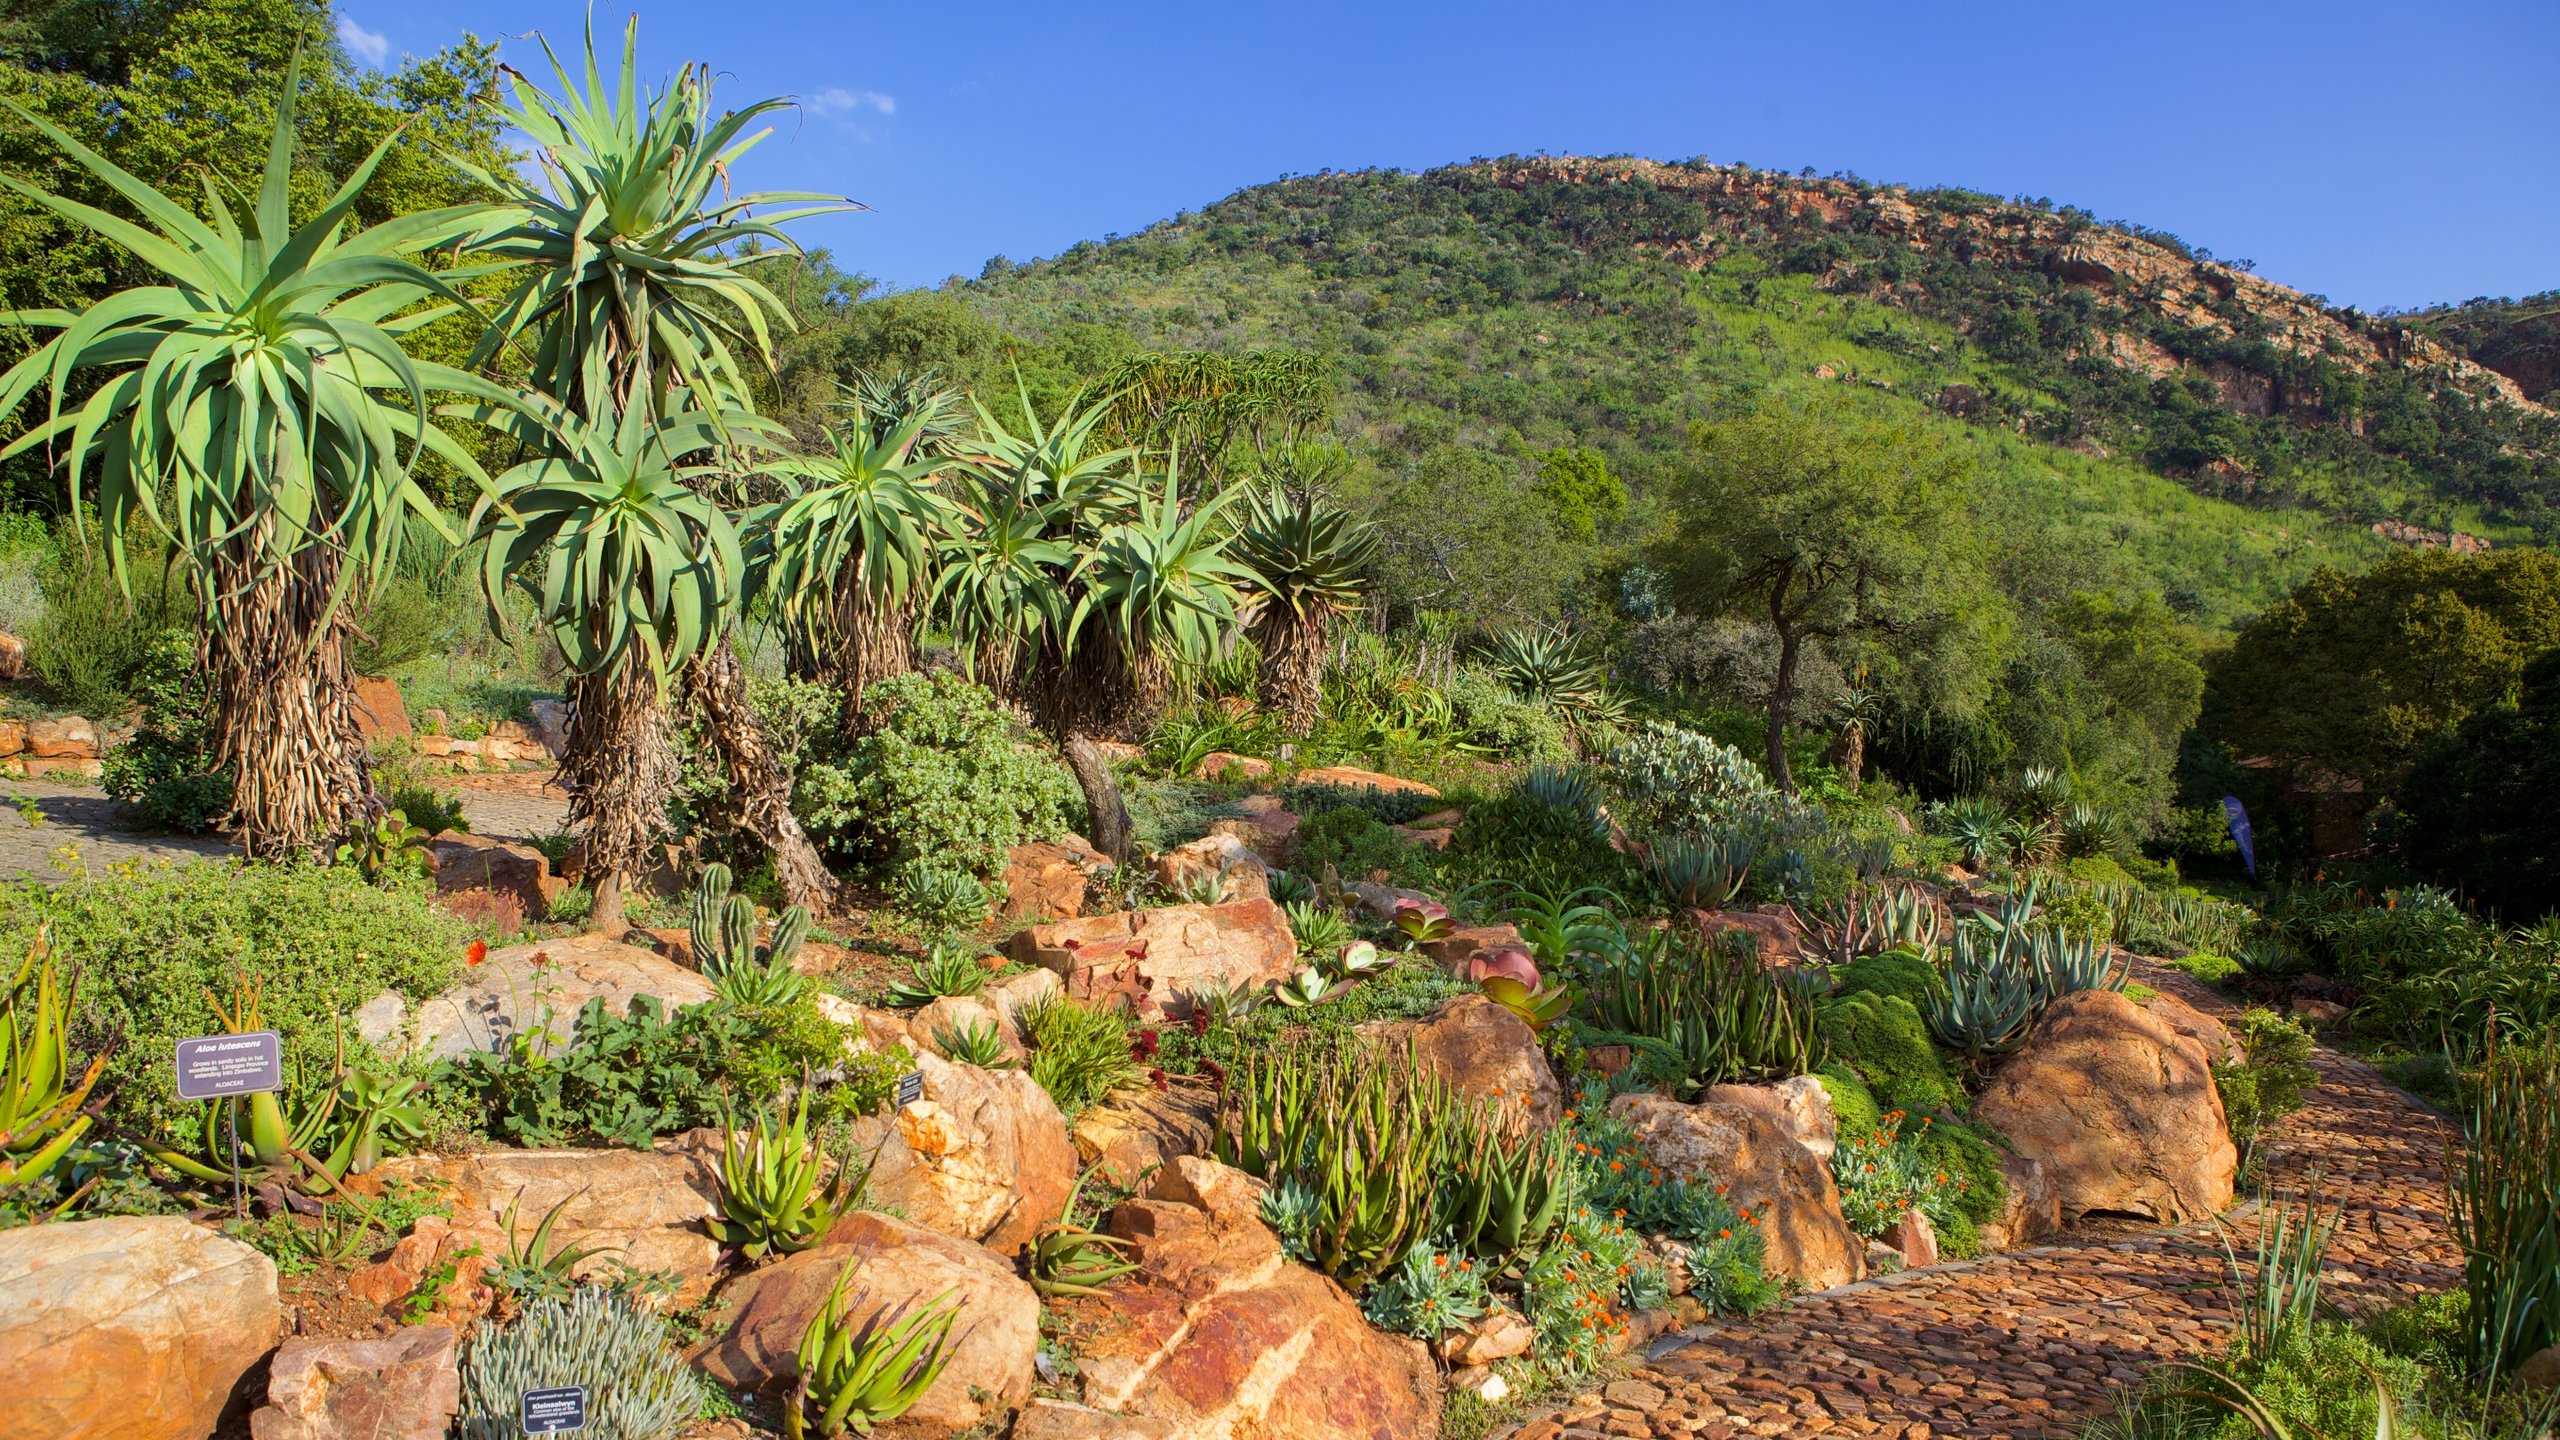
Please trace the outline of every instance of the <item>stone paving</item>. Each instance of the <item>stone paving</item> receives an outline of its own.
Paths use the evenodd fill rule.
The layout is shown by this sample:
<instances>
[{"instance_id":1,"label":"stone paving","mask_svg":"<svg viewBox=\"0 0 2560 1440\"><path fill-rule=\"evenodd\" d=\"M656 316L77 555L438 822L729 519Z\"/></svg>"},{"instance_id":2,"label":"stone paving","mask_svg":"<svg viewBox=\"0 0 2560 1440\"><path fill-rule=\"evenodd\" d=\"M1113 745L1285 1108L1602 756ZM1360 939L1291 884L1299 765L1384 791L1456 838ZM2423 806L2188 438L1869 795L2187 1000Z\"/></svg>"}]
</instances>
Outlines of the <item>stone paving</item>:
<instances>
[{"instance_id":1,"label":"stone paving","mask_svg":"<svg viewBox=\"0 0 2560 1440\"><path fill-rule=\"evenodd\" d=\"M120 863L153 863L228 856L237 852L221 837L169 835L129 828L119 805L94 784L23 779L0 781L0 882L31 877L50 886L84 872L95 876ZM546 770L445 778L436 782L459 793L475 834L518 839L558 832L566 820L567 797L550 783L554 772ZM30 826L20 810L30 802L43 817L42 823Z\"/></svg>"},{"instance_id":2,"label":"stone paving","mask_svg":"<svg viewBox=\"0 0 2560 1440\"><path fill-rule=\"evenodd\" d=\"M1883 1436L1966 1436L1994 1440L2067 1437L2157 1362L2218 1351L2230 1331L2225 1240L2245 1258L2255 1247L2255 1208L2243 1206L2216 1223L2132 1235L2090 1233L1973 1262L1914 1271L1802 1298L1756 1319L1702 1326L1658 1341L1632 1375L1518 1428L1513 1440L1582 1440L1586 1437ZM2445 1232L2443 1169L2447 1129L2437 1114L2381 1081L2367 1066L2324 1048L2316 1058L2322 1081L2268 1143L2267 1181L2276 1192L2312 1184L2345 1214L2324 1275L2324 1295L2351 1313L2460 1283L2459 1256ZM2136 967L2139 982L2226 1015L2235 1007L2180 973L2145 962Z\"/></svg>"}]
</instances>

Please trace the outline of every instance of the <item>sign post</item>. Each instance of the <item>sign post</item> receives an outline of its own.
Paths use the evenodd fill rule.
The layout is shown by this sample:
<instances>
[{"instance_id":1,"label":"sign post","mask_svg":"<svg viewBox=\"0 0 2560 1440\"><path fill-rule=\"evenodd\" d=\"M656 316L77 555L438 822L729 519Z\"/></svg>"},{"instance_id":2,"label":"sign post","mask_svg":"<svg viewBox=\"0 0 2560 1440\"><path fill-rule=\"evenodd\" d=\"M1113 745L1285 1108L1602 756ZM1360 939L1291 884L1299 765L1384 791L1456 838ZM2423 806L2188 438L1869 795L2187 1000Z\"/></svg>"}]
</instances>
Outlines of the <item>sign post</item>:
<instances>
[{"instance_id":1,"label":"sign post","mask_svg":"<svg viewBox=\"0 0 2560 1440\"><path fill-rule=\"evenodd\" d=\"M552 1435L582 1430L587 1424L588 1391L585 1386L572 1385L524 1390L520 1394L520 1428L526 1436Z\"/></svg>"},{"instance_id":2,"label":"sign post","mask_svg":"<svg viewBox=\"0 0 2560 1440\"><path fill-rule=\"evenodd\" d=\"M247 1095L280 1091L283 1087L281 1035L273 1030L182 1039L175 1046L175 1082L179 1100L224 1102L228 1158L234 1181L235 1212L245 1217L244 1187L238 1160L237 1124L238 1102Z\"/></svg>"}]
</instances>

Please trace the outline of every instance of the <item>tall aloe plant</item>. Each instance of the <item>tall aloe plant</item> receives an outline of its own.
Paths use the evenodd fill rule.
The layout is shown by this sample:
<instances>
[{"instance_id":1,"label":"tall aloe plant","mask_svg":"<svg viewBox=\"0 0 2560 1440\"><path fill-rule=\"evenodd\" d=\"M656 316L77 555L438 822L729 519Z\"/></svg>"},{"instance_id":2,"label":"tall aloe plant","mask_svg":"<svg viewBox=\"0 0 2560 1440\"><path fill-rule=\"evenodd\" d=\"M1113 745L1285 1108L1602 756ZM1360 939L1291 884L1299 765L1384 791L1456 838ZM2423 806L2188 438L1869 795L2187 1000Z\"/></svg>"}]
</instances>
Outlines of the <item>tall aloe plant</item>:
<instances>
[{"instance_id":1,"label":"tall aloe plant","mask_svg":"<svg viewBox=\"0 0 2560 1440\"><path fill-rule=\"evenodd\" d=\"M739 434L730 422L752 416L752 374L772 372L771 332L790 323L783 303L750 272L745 245L792 246L781 224L851 205L840 198L794 193L729 194L733 167L771 132L747 127L785 102L771 99L714 116L706 67L688 64L652 95L637 82L635 19L610 87L601 75L591 34L579 76L548 51L559 93L547 93L510 71L506 121L533 141L537 174L486 172L479 177L505 198L470 240L471 254L516 267L519 277L497 306L476 358L488 366L520 353L530 385L581 431L554 458L597 457L605 435L625 475L649 452L651 474L683 486L721 483L736 471ZM664 700L675 677L706 717L739 801L734 813L769 850L792 901L818 911L832 908L833 882L789 810L788 779L746 701L744 675L727 640L741 601L735 553L651 560L648 610L596 582L638 553L637 536L731 533L671 490L653 489L615 507L629 528L555 524L517 562L544 561L537 588L555 634L573 634L572 725L562 773L603 875L591 923L610 931L622 923L620 878L639 868L663 827L663 798L675 772L666 748ZM611 643L629 623L650 636L642 645ZM655 424L674 428L656 439L633 432ZM712 458L694 458L676 445L677 436Z\"/></svg>"},{"instance_id":2,"label":"tall aloe plant","mask_svg":"<svg viewBox=\"0 0 2560 1440\"><path fill-rule=\"evenodd\" d=\"M423 449L476 476L473 460L426 417L433 392L496 397L483 380L405 355L400 338L464 304L450 283L411 257L464 236L477 221L472 207L420 212L368 229L350 230L353 207L398 135L386 138L311 216L296 224L289 206L300 58L289 69L257 195L229 197L205 180L200 215L13 102L7 108L121 197L139 221L50 193L14 175L0 182L22 198L116 242L158 277L79 312L19 311L0 318L52 336L0 378L0 415L46 389L49 410L0 457L47 446L80 510L94 500L98 531L121 584L136 536L159 531L176 544L197 601L201 661L210 680L219 760L235 779L230 824L247 850L267 857L317 850L381 812L352 710L353 675L345 651L350 593L387 578L399 557L407 514L445 523L413 475ZM72 377L94 371L101 383L75 405Z\"/></svg>"},{"instance_id":3,"label":"tall aloe plant","mask_svg":"<svg viewBox=\"0 0 2560 1440\"><path fill-rule=\"evenodd\" d=\"M1236 550L1260 599L1252 630L1261 650L1260 699L1293 733L1306 734L1318 719L1320 684L1335 618L1358 610L1365 570L1378 550L1377 532L1335 505L1285 492L1255 499L1240 527Z\"/></svg>"}]
</instances>

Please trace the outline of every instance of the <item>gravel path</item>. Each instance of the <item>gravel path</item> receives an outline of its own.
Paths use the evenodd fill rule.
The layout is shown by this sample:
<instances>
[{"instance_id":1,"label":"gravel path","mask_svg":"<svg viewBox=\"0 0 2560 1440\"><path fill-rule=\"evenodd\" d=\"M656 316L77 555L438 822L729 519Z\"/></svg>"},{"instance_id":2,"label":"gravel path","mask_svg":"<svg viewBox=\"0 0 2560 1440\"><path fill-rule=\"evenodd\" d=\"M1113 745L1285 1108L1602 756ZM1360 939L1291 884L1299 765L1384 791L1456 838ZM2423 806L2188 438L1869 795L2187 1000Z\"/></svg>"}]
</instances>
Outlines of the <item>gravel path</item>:
<instances>
[{"instance_id":1,"label":"gravel path","mask_svg":"<svg viewBox=\"0 0 2560 1440\"><path fill-rule=\"evenodd\" d=\"M226 857L236 853L222 837L170 835L128 828L120 807L92 782L71 784L48 780L0 780L0 881L31 877L51 885L80 874L101 875L115 865ZM445 778L435 783L459 793L475 834L515 839L554 833L565 824L567 803L548 770ZM43 818L41 824L29 825L20 807L32 802Z\"/></svg>"},{"instance_id":2,"label":"gravel path","mask_svg":"<svg viewBox=\"0 0 2560 1440\"><path fill-rule=\"evenodd\" d=\"M1902 1274L1805 1297L1755 1320L1710 1324L1659 1340L1633 1375L1519 1428L1515 1440L1802 1435L2027 1437L2067 1437L2158 1361L2218 1351L2230 1331L2224 1238L2245 1257L2255 1244L2255 1210L2242 1206L2221 1222L2126 1237L2118 1231ZM2354 1060L2323 1048L2316 1059L2322 1082L2269 1142L2267 1176L2276 1191L2312 1183L2346 1214L2324 1272L2324 1296L2353 1314L2460 1282L2459 1257L2444 1228L2444 1121ZM2179 972L2141 962L2136 978L2210 1012L2231 1014L2235 1007Z\"/></svg>"}]
</instances>

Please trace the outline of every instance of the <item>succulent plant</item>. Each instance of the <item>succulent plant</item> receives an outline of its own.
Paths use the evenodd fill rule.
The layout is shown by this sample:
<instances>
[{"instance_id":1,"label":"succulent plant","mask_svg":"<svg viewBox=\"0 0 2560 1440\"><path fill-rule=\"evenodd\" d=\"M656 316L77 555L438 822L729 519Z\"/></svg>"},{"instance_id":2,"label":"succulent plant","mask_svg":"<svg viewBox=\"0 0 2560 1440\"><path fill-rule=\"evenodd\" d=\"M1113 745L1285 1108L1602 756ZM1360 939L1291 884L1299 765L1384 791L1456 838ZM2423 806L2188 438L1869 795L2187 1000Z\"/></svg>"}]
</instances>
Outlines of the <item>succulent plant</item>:
<instances>
[{"instance_id":1,"label":"succulent plant","mask_svg":"<svg viewBox=\"0 0 2560 1440\"><path fill-rule=\"evenodd\" d=\"M830 1158L812 1142L808 1127L808 1091L804 1088L787 1124L761 1113L750 1132L728 1128L716 1176L720 1216L708 1223L714 1237L754 1261L770 1254L795 1253L816 1244L859 1197L864 1176L847 1158L836 1163L834 1176L821 1184Z\"/></svg>"},{"instance_id":2,"label":"succulent plant","mask_svg":"<svg viewBox=\"0 0 2560 1440\"><path fill-rule=\"evenodd\" d=\"M1574 997L1570 988L1561 984L1540 989L1527 985L1508 975L1490 975L1479 981L1479 989L1487 998L1509 1010L1537 1032L1542 1032L1570 1013Z\"/></svg>"},{"instance_id":3,"label":"succulent plant","mask_svg":"<svg viewBox=\"0 0 2560 1440\"><path fill-rule=\"evenodd\" d=\"M1541 974L1533 956L1526 950L1516 946L1502 946L1489 951L1481 951L1467 959L1463 978L1480 983L1498 976L1508 978L1534 991L1542 986Z\"/></svg>"},{"instance_id":4,"label":"succulent plant","mask_svg":"<svg viewBox=\"0 0 2560 1440\"><path fill-rule=\"evenodd\" d=\"M1187 994L1190 1015L1203 1018L1204 1024L1232 1026L1240 1022L1260 1007L1262 994L1249 985L1214 976L1197 983Z\"/></svg>"},{"instance_id":5,"label":"succulent plant","mask_svg":"<svg viewBox=\"0 0 2560 1440\"><path fill-rule=\"evenodd\" d=\"M955 1348L949 1336L963 1306L952 1291L894 1313L883 1309L856 1325L847 1306L846 1287L858 1268L858 1259L847 1266L805 1330L796 1356L800 1380L783 1419L788 1440L831 1440L848 1429L867 1435L877 1424L903 1416L943 1372Z\"/></svg>"},{"instance_id":6,"label":"succulent plant","mask_svg":"<svg viewBox=\"0 0 2560 1440\"><path fill-rule=\"evenodd\" d=\"M1092 1172L1078 1178L1057 1221L1043 1227L1031 1245L1028 1258L1031 1284L1041 1295L1059 1297L1098 1295L1110 1281L1134 1271L1137 1267L1120 1254L1128 1242L1091 1230L1092 1219L1078 1216L1081 1193Z\"/></svg>"},{"instance_id":7,"label":"succulent plant","mask_svg":"<svg viewBox=\"0 0 2560 1440\"><path fill-rule=\"evenodd\" d=\"M935 1048L948 1060L989 1070L1010 1069L1016 1065L999 1026L995 1021L952 1021L936 1028L932 1036Z\"/></svg>"},{"instance_id":8,"label":"succulent plant","mask_svg":"<svg viewBox=\"0 0 2560 1440\"><path fill-rule=\"evenodd\" d=\"M1719 1083L1782 1078L1811 1072L1820 1062L1824 1047L1815 1030L1812 992L1761 965L1755 938L1746 932L1729 932L1710 939L1682 930L1643 932L1623 955L1593 970L1588 989L1588 1008L1594 1026L1636 1045L1650 1077L1686 1095Z\"/></svg>"},{"instance_id":9,"label":"succulent plant","mask_svg":"<svg viewBox=\"0 0 2560 1440\"><path fill-rule=\"evenodd\" d=\"M667 1336L664 1323L621 1292L585 1286L567 1295L534 1297L509 1324L484 1324L471 1340L460 1365L462 1400L453 1428L458 1440L520 1440L520 1398L526 1390L574 1385L587 1389L586 1427L581 1440L656 1440L674 1434L698 1417L702 1390Z\"/></svg>"},{"instance_id":10,"label":"succulent plant","mask_svg":"<svg viewBox=\"0 0 2560 1440\"><path fill-rule=\"evenodd\" d=\"M1443 1192L1448 1206L1442 1226L1455 1248L1499 1266L1542 1246L1563 1217L1571 1188L1571 1150L1568 1130L1558 1127L1518 1136L1503 1133L1495 1116L1478 1116L1474 1134L1461 1142L1474 1159Z\"/></svg>"},{"instance_id":11,"label":"succulent plant","mask_svg":"<svg viewBox=\"0 0 2560 1440\"><path fill-rule=\"evenodd\" d=\"M1674 909L1716 910L1733 900L1748 877L1753 857L1745 846L1730 847L1719 837L1674 835L1657 838L1650 846L1646 866L1664 900Z\"/></svg>"},{"instance_id":12,"label":"succulent plant","mask_svg":"<svg viewBox=\"0 0 2560 1440\"><path fill-rule=\"evenodd\" d=\"M1940 805L1934 815L1935 827L1957 845L1959 862L1968 869L1979 872L1989 868L2007 852L2000 833L2007 817L1994 803L1980 797L1966 797Z\"/></svg>"},{"instance_id":13,"label":"succulent plant","mask_svg":"<svg viewBox=\"0 0 2560 1440\"><path fill-rule=\"evenodd\" d=\"M911 964L909 977L891 983L886 996L893 1006L920 1007L938 998L953 996L964 997L978 995L988 981L988 971L978 958L963 948L937 942L929 947L927 953Z\"/></svg>"},{"instance_id":14,"label":"succulent plant","mask_svg":"<svg viewBox=\"0 0 2560 1440\"><path fill-rule=\"evenodd\" d=\"M2029 952L2039 994L2039 1010L2068 995L2087 990L2121 990L2130 978L2130 961L2119 962L2113 949L2105 941L2089 935L2067 935L2048 930L2033 935Z\"/></svg>"},{"instance_id":15,"label":"succulent plant","mask_svg":"<svg viewBox=\"0 0 2560 1440\"><path fill-rule=\"evenodd\" d=\"M1308 1262L1354 1290L1388 1270L1428 1234L1435 1219L1434 1191L1444 1180L1450 1121L1455 1108L1445 1081L1407 1056L1373 1053L1353 1042L1311 1038L1241 1055L1222 1092L1220 1122L1213 1143L1218 1159L1275 1184L1292 1177L1314 1195L1314 1215L1307 1229Z\"/></svg>"},{"instance_id":16,"label":"succulent plant","mask_svg":"<svg viewBox=\"0 0 2560 1440\"><path fill-rule=\"evenodd\" d=\"M1949 948L1945 990L1930 994L1927 1021L1940 1042L1964 1054L1977 1068L1991 1057L2009 1052L2024 1042L2041 1008L2040 986L2022 935L2015 932L2002 933L1995 939L1969 927L1959 927Z\"/></svg>"},{"instance_id":17,"label":"succulent plant","mask_svg":"<svg viewBox=\"0 0 2560 1440\"><path fill-rule=\"evenodd\" d=\"M1571 638L1557 632L1514 629L1496 635L1488 659L1494 675L1519 699L1545 705L1576 723L1613 722L1623 717L1625 705L1610 694L1603 666L1585 655Z\"/></svg>"},{"instance_id":18,"label":"succulent plant","mask_svg":"<svg viewBox=\"0 0 2560 1440\"><path fill-rule=\"evenodd\" d=\"M1292 1173L1283 1173L1266 1190L1258 1208L1260 1217L1280 1241L1284 1255L1303 1264L1313 1260L1311 1240L1320 1210L1320 1197Z\"/></svg>"},{"instance_id":19,"label":"succulent plant","mask_svg":"<svg viewBox=\"0 0 2560 1440\"><path fill-rule=\"evenodd\" d=\"M575 1195L564 1197L549 1209L527 1237L518 1226L521 1191L502 1213L501 1224L507 1236L506 1251L489 1274L494 1287L525 1299L566 1299L573 1292L576 1267L588 1259L618 1251L621 1247L588 1246L568 1242L554 1246L552 1232Z\"/></svg>"},{"instance_id":20,"label":"succulent plant","mask_svg":"<svg viewBox=\"0 0 2560 1440\"><path fill-rule=\"evenodd\" d=\"M1393 911L1393 923L1410 946L1445 939L1455 928L1446 906L1436 902L1407 896L1398 898Z\"/></svg>"},{"instance_id":21,"label":"succulent plant","mask_svg":"<svg viewBox=\"0 0 2560 1440\"><path fill-rule=\"evenodd\" d=\"M815 983L798 972L793 964L813 925L808 911L798 906L787 908L775 921L770 945L760 951L755 939L757 926L753 901L730 893L732 875L727 865L707 864L695 888L688 932L695 961L724 1001L741 1006L774 1006L791 1004L806 996Z\"/></svg>"},{"instance_id":22,"label":"succulent plant","mask_svg":"<svg viewBox=\"0 0 2560 1440\"><path fill-rule=\"evenodd\" d=\"M1589 771L1580 767L1538 764L1525 771L1515 785L1515 793L1550 808L1581 817L1595 835L1606 836L1609 832L1609 823L1604 808L1604 797L1599 783Z\"/></svg>"},{"instance_id":23,"label":"succulent plant","mask_svg":"<svg viewBox=\"0 0 2560 1440\"><path fill-rule=\"evenodd\" d=\"M1314 899L1317 894L1317 882L1306 876L1286 870L1271 870L1266 877L1268 894L1272 900L1285 906Z\"/></svg>"},{"instance_id":24,"label":"succulent plant","mask_svg":"<svg viewBox=\"0 0 2560 1440\"><path fill-rule=\"evenodd\" d=\"M1350 981L1330 982L1316 966L1303 966L1291 978L1275 983L1271 997L1286 1008L1301 1009L1320 1003L1348 990Z\"/></svg>"},{"instance_id":25,"label":"succulent plant","mask_svg":"<svg viewBox=\"0 0 2560 1440\"><path fill-rule=\"evenodd\" d=\"M1337 977L1344 979L1355 979L1377 973L1387 968L1392 962L1381 953L1373 942L1364 939L1354 941L1341 947L1327 968Z\"/></svg>"},{"instance_id":26,"label":"succulent plant","mask_svg":"<svg viewBox=\"0 0 2560 1440\"><path fill-rule=\"evenodd\" d=\"M1336 910L1317 900L1288 903L1285 912L1303 955L1322 956L1331 954L1356 938L1352 924Z\"/></svg>"},{"instance_id":27,"label":"succulent plant","mask_svg":"<svg viewBox=\"0 0 2560 1440\"><path fill-rule=\"evenodd\" d=\"M46 930L42 926L9 986L0 1016L0 1186L32 1180L50 1171L89 1130L92 1118L82 1112L108 1063L103 1052L77 1077L71 1070L68 1038L75 996L71 988L58 986Z\"/></svg>"}]
</instances>

